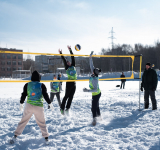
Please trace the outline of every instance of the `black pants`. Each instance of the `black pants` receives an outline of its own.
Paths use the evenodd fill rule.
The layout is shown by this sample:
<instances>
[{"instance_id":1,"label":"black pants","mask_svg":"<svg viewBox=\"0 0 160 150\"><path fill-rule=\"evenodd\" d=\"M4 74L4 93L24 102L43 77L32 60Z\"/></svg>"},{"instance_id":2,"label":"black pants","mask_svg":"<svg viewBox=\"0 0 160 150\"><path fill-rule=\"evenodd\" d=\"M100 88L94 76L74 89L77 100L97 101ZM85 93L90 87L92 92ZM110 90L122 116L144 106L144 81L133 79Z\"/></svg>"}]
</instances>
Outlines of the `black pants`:
<instances>
[{"instance_id":1,"label":"black pants","mask_svg":"<svg viewBox=\"0 0 160 150\"><path fill-rule=\"evenodd\" d=\"M52 103L55 95L56 95L60 108L61 107L60 94L60 92L54 93L51 92L50 95L50 99Z\"/></svg>"},{"instance_id":2,"label":"black pants","mask_svg":"<svg viewBox=\"0 0 160 150\"><path fill-rule=\"evenodd\" d=\"M92 96L92 106L91 110L92 112L93 118L97 117L101 115L100 113L99 104L99 100L101 96L101 93L95 96Z\"/></svg>"},{"instance_id":3,"label":"black pants","mask_svg":"<svg viewBox=\"0 0 160 150\"><path fill-rule=\"evenodd\" d=\"M152 103L152 109L157 109L157 103L155 97L155 91L149 90L145 90L144 93L144 106L146 110L149 106L149 95L150 95Z\"/></svg>"},{"instance_id":4,"label":"black pants","mask_svg":"<svg viewBox=\"0 0 160 150\"><path fill-rule=\"evenodd\" d=\"M125 87L125 82L121 82L121 85L120 90L122 87L123 84L123 90Z\"/></svg>"},{"instance_id":5,"label":"black pants","mask_svg":"<svg viewBox=\"0 0 160 150\"><path fill-rule=\"evenodd\" d=\"M62 102L61 107L62 111L63 110L65 109L66 100L67 102L66 109L69 109L71 105L74 94L76 89L76 85L75 82L66 82L66 88L65 95ZM67 100L68 98L68 102Z\"/></svg>"}]
</instances>

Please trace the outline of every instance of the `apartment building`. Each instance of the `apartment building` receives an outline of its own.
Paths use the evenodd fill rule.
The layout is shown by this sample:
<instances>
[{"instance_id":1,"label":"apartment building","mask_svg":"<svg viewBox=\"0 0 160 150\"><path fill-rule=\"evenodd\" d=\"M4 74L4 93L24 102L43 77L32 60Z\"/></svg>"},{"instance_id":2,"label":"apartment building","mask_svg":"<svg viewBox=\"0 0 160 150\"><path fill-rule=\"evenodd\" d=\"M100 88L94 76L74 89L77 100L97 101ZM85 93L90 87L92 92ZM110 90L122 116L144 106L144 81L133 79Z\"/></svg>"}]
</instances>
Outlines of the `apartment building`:
<instances>
[{"instance_id":1,"label":"apartment building","mask_svg":"<svg viewBox=\"0 0 160 150\"><path fill-rule=\"evenodd\" d=\"M5 53L0 53L0 77L10 77L12 76L12 72L16 70L23 70L23 54L19 54ZM23 50L19 50L10 48L11 49L5 48L0 48L0 51L8 51L23 52Z\"/></svg>"},{"instance_id":2,"label":"apartment building","mask_svg":"<svg viewBox=\"0 0 160 150\"><path fill-rule=\"evenodd\" d=\"M49 73L56 72L54 71L58 68L57 67L63 66L62 60L60 56L51 56L42 55L38 56L35 56L35 68L38 72L43 73Z\"/></svg>"}]
</instances>

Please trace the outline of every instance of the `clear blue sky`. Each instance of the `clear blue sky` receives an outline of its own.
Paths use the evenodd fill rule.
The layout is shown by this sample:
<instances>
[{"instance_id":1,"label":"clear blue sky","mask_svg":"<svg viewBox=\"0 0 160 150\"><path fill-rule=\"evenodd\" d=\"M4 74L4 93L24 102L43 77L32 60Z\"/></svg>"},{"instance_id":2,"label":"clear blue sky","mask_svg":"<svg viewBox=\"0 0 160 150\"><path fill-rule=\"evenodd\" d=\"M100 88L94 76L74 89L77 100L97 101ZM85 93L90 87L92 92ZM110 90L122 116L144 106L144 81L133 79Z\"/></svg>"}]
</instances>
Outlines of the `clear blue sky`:
<instances>
[{"instance_id":1,"label":"clear blue sky","mask_svg":"<svg viewBox=\"0 0 160 150\"><path fill-rule=\"evenodd\" d=\"M23 49L24 51L35 52L39 52L58 53L58 49L61 48L64 53L68 53L67 45L70 45L74 49L75 44L79 43L83 49L79 52L73 51L77 54L89 54L93 49L98 54L102 48L107 48L111 47L111 39L107 38L111 36L109 33L113 27L115 39L114 44L131 44L133 47L135 43L141 43L145 45L153 45L160 37L160 0L136 0L132 1L126 0L0 0L0 47Z\"/></svg>"}]
</instances>

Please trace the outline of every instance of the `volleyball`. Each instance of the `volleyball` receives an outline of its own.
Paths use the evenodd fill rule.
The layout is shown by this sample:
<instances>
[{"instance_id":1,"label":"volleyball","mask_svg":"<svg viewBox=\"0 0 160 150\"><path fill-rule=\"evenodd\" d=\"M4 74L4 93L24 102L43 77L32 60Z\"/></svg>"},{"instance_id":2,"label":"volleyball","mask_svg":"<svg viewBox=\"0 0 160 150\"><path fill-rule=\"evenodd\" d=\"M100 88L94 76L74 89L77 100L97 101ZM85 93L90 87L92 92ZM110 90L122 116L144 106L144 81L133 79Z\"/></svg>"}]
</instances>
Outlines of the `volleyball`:
<instances>
[{"instance_id":1,"label":"volleyball","mask_svg":"<svg viewBox=\"0 0 160 150\"><path fill-rule=\"evenodd\" d=\"M78 44L75 45L75 50L78 51L82 50L81 49L81 46Z\"/></svg>"}]
</instances>

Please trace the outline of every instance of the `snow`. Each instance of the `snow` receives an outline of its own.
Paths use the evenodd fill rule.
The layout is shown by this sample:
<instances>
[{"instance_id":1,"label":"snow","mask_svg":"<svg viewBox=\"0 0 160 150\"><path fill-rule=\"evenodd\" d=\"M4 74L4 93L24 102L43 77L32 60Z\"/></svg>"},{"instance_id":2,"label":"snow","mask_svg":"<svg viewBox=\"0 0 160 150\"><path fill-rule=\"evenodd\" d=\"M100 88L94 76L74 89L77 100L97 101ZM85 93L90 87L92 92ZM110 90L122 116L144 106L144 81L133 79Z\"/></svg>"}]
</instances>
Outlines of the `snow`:
<instances>
[{"instance_id":1,"label":"snow","mask_svg":"<svg viewBox=\"0 0 160 150\"><path fill-rule=\"evenodd\" d=\"M102 117L102 121L99 121L95 127L91 125L92 120L91 107L91 93L85 93L81 90L85 87L88 87L88 82L76 82L76 92L71 107L70 116L61 116L56 96L54 102L53 100L54 111L48 110L46 101L44 104L46 122L50 136L49 135L50 144L46 145L33 115L22 133L18 138L15 144L12 145L8 143L9 139L13 136L18 123L21 119L22 113L19 109L19 101L25 83L0 83L0 123L0 150L8 150L12 149L17 150L38 150L50 150L59 149L78 150L76 149L91 150L103 149L112 150L150 150L160 150L160 93L160 82L158 86L156 93L157 104L158 110L152 111L152 107L151 100L149 109L144 111L139 111L139 81L127 81L126 83L125 90L115 86L121 83L118 81L100 81L100 87L102 94L100 100L100 108ZM61 100L65 93L65 83L63 83L63 90L61 94ZM141 100L140 105L143 109L143 93L141 91ZM50 91L49 84L45 82L48 92Z\"/></svg>"},{"instance_id":2,"label":"snow","mask_svg":"<svg viewBox=\"0 0 160 150\"><path fill-rule=\"evenodd\" d=\"M122 73L123 72L106 72L108 73L103 73L100 75L99 76L100 79L113 78L120 78L120 77ZM45 73L47 74L42 74L41 79L42 80L52 80L53 78L54 73ZM90 75L88 74L82 74L77 76L77 80L85 79L89 79ZM125 71L124 73L125 77L131 77L132 73L132 71ZM61 80L67 80L67 74L62 73L62 77ZM134 78L139 78L139 72L135 72L134 70L133 75L134 73ZM127 81L139 81L139 79L127 79ZM26 77L28 78L23 78L23 80L31 80L31 77ZM160 72L160 70L158 70L157 72L157 76ZM141 76L143 73L144 72L141 72ZM58 74L59 73L55 74L58 75ZM159 79L160 81L160 78L158 78Z\"/></svg>"}]
</instances>

